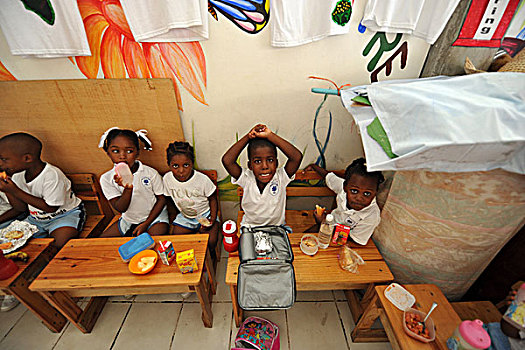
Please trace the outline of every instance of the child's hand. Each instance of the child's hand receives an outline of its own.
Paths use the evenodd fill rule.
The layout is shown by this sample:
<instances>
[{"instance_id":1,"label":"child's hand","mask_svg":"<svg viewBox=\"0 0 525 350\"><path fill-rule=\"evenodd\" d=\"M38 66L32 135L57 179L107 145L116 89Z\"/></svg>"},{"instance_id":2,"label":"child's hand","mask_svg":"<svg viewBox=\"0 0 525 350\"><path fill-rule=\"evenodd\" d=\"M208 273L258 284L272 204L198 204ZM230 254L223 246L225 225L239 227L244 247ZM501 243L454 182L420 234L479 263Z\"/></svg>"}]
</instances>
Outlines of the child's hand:
<instances>
[{"instance_id":1,"label":"child's hand","mask_svg":"<svg viewBox=\"0 0 525 350\"><path fill-rule=\"evenodd\" d=\"M313 211L313 215L316 222L318 224L322 223L326 216L327 215L325 211L320 215L316 212L318 211L314 209Z\"/></svg>"},{"instance_id":2,"label":"child's hand","mask_svg":"<svg viewBox=\"0 0 525 350\"><path fill-rule=\"evenodd\" d=\"M14 193L18 187L14 183L11 179L12 178L8 177L4 179L0 179L0 191L7 193Z\"/></svg>"},{"instance_id":3,"label":"child's hand","mask_svg":"<svg viewBox=\"0 0 525 350\"><path fill-rule=\"evenodd\" d=\"M134 230L132 234L133 236L137 236L147 231L148 225L148 224L144 223L139 224Z\"/></svg>"},{"instance_id":4,"label":"child's hand","mask_svg":"<svg viewBox=\"0 0 525 350\"><path fill-rule=\"evenodd\" d=\"M257 124L248 134L248 135L250 139L257 138L268 138L268 136L272 134L272 132L266 125L262 124Z\"/></svg>"},{"instance_id":5,"label":"child's hand","mask_svg":"<svg viewBox=\"0 0 525 350\"><path fill-rule=\"evenodd\" d=\"M304 168L303 173L307 172L308 171L315 171L315 170L314 166L317 165L313 163L311 164L310 164Z\"/></svg>"},{"instance_id":6,"label":"child's hand","mask_svg":"<svg viewBox=\"0 0 525 350\"><path fill-rule=\"evenodd\" d=\"M133 185L131 184L123 184L123 180L122 179L119 175L115 174L114 177L114 179L117 184L118 185L125 188L126 189L133 189Z\"/></svg>"}]
</instances>

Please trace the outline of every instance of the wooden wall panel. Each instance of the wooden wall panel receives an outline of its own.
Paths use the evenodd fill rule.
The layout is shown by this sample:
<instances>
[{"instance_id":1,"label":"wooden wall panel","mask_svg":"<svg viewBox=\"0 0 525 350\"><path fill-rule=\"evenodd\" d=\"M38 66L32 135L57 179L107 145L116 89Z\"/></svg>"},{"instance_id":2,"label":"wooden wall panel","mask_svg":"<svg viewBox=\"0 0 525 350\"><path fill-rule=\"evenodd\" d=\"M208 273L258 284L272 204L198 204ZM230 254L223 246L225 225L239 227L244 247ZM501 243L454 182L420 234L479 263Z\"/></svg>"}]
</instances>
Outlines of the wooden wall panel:
<instances>
[{"instance_id":1,"label":"wooden wall panel","mask_svg":"<svg viewBox=\"0 0 525 350\"><path fill-rule=\"evenodd\" d=\"M169 142L176 140L184 140L183 132L172 81L168 79L89 79L87 80L53 80L0 82L0 136L19 131L28 132L39 138L43 144L43 159L61 168L65 172L88 172L100 175L112 167L111 162L103 150L98 148L99 139L103 132L113 126L135 130L148 129L148 136L153 143L153 151L141 150L140 159L164 173L167 169L165 157L165 150Z\"/></svg>"}]
</instances>

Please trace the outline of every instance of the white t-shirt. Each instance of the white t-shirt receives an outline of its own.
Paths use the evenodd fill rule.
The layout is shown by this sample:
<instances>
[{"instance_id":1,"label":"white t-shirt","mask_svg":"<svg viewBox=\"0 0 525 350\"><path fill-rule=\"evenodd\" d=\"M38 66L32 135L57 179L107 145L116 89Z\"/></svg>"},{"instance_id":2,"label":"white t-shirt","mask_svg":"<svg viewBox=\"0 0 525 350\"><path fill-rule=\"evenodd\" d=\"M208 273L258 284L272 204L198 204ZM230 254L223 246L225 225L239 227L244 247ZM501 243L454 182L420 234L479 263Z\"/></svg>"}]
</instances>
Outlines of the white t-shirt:
<instances>
[{"instance_id":1,"label":"white t-shirt","mask_svg":"<svg viewBox=\"0 0 525 350\"><path fill-rule=\"evenodd\" d=\"M380 211L375 198L372 201L368 206L358 211L347 208L347 200L346 193L344 190L344 180L333 173L328 173L326 177L326 183L329 188L336 193L337 208L332 211L335 222L351 227L350 236L355 242L362 245L366 245L380 221Z\"/></svg>"},{"instance_id":2,"label":"white t-shirt","mask_svg":"<svg viewBox=\"0 0 525 350\"><path fill-rule=\"evenodd\" d=\"M179 182L174 176L172 172L169 172L164 175L163 180L166 196L171 196L179 211L187 218L196 218L210 210L209 202L208 198L216 191L216 187L209 177L202 173L195 170L193 176L185 182Z\"/></svg>"},{"instance_id":3,"label":"white t-shirt","mask_svg":"<svg viewBox=\"0 0 525 350\"><path fill-rule=\"evenodd\" d=\"M59 168L47 163L41 173L31 181L28 184L25 179L25 171L12 175L12 181L22 190L36 197L43 199L47 205L60 207L54 213L48 213L43 211L30 205L28 207L31 216L40 220L50 220L57 216L75 208L81 203L81 199L77 198L71 189L71 182Z\"/></svg>"},{"instance_id":4,"label":"white t-shirt","mask_svg":"<svg viewBox=\"0 0 525 350\"><path fill-rule=\"evenodd\" d=\"M273 0L270 2L271 10L270 24L271 32L271 45L275 47L289 47L301 45L320 40L328 36L345 34L349 32L349 25L341 26L335 23L332 19L332 12L339 0Z\"/></svg>"},{"instance_id":5,"label":"white t-shirt","mask_svg":"<svg viewBox=\"0 0 525 350\"><path fill-rule=\"evenodd\" d=\"M0 192L0 215L4 214L6 212L11 209L12 209L12 206L11 206L5 193L1 191Z\"/></svg>"},{"instance_id":6,"label":"white t-shirt","mask_svg":"<svg viewBox=\"0 0 525 350\"><path fill-rule=\"evenodd\" d=\"M437 40L458 4L460 0L368 0L361 23L372 31L380 31L390 33L407 33L423 39L431 45Z\"/></svg>"},{"instance_id":7,"label":"white t-shirt","mask_svg":"<svg viewBox=\"0 0 525 350\"><path fill-rule=\"evenodd\" d=\"M243 226L284 225L285 221L286 193L286 187L295 177L295 175L290 178L283 167L277 169L276 173L269 183L265 187L262 194L260 192L254 175L251 170L243 168L238 180L232 178L231 182L242 187L244 192L241 204L244 214L241 224Z\"/></svg>"},{"instance_id":8,"label":"white t-shirt","mask_svg":"<svg viewBox=\"0 0 525 350\"><path fill-rule=\"evenodd\" d=\"M133 188L131 201L126 212L122 213L122 218L127 222L133 224L139 224L146 220L157 200L156 195L164 195L164 188L161 176L156 170L138 161L139 165L138 169L133 175ZM121 196L125 188L120 186L114 181L115 170L113 168L102 175L100 179L101 188L105 196L108 200Z\"/></svg>"},{"instance_id":9,"label":"white t-shirt","mask_svg":"<svg viewBox=\"0 0 525 350\"><path fill-rule=\"evenodd\" d=\"M76 1L71 0L67 1L51 0L50 4L54 13L54 24L47 24L36 12L26 9L22 1L2 1L0 8L0 26L13 55L21 55L45 58L75 56L90 56L91 54L83 22Z\"/></svg>"},{"instance_id":10,"label":"white t-shirt","mask_svg":"<svg viewBox=\"0 0 525 350\"><path fill-rule=\"evenodd\" d=\"M208 39L208 0L202 0L126 0L121 2L122 7L133 35L137 42L181 42L198 41Z\"/></svg>"}]
</instances>

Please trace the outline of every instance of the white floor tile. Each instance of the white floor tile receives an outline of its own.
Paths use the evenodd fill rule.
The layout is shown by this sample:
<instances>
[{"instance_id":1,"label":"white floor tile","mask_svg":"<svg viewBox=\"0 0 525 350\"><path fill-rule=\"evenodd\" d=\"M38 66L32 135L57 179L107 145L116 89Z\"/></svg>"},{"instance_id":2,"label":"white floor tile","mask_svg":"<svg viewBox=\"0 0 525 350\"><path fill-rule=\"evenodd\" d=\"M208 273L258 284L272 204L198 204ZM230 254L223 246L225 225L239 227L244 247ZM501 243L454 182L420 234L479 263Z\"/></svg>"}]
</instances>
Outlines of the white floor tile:
<instances>
[{"instance_id":1,"label":"white floor tile","mask_svg":"<svg viewBox=\"0 0 525 350\"><path fill-rule=\"evenodd\" d=\"M280 350L289 350L288 341L288 330L285 310L276 310L274 311L253 311L245 312L245 318L251 316L257 316L268 320L274 323L279 327L280 341ZM235 338L238 331L232 316L232 328L230 346L233 348L235 344Z\"/></svg>"},{"instance_id":2,"label":"white floor tile","mask_svg":"<svg viewBox=\"0 0 525 350\"><path fill-rule=\"evenodd\" d=\"M296 298L296 302L307 301L332 301L334 300L334 296L331 290L327 290L329 291L298 291L297 294Z\"/></svg>"},{"instance_id":3,"label":"white floor tile","mask_svg":"<svg viewBox=\"0 0 525 350\"><path fill-rule=\"evenodd\" d=\"M142 295L138 295L134 298L134 302L182 302L183 298L181 297L180 293L173 293L169 294L160 294Z\"/></svg>"},{"instance_id":4,"label":"white floor tile","mask_svg":"<svg viewBox=\"0 0 525 350\"><path fill-rule=\"evenodd\" d=\"M232 313L232 307L230 303L215 303L212 305L213 319L213 328L205 328L201 319L202 311L200 304L194 303L184 303L171 348L172 350L181 349L229 349L228 347L230 336Z\"/></svg>"},{"instance_id":5,"label":"white floor tile","mask_svg":"<svg viewBox=\"0 0 525 350\"><path fill-rule=\"evenodd\" d=\"M287 311L289 336L290 346L290 350L308 350L321 349L348 350L348 346L345 337L335 303L333 302L296 302L293 307Z\"/></svg>"},{"instance_id":6,"label":"white floor tile","mask_svg":"<svg viewBox=\"0 0 525 350\"><path fill-rule=\"evenodd\" d=\"M63 335L59 340L56 346L53 350L69 350L73 349L77 350L110 349L113 342L131 305L126 303L111 303L107 302L94 327L90 334L83 334L78 328L71 324L69 324Z\"/></svg>"},{"instance_id":7,"label":"white floor tile","mask_svg":"<svg viewBox=\"0 0 525 350\"><path fill-rule=\"evenodd\" d=\"M11 330L26 311L30 312L23 304L19 304L18 306L11 310L7 312L0 312L0 340Z\"/></svg>"},{"instance_id":8,"label":"white floor tile","mask_svg":"<svg viewBox=\"0 0 525 350\"><path fill-rule=\"evenodd\" d=\"M351 333L355 326L351 313L350 309L347 302L337 302L337 306L344 328L351 350L391 350L392 348L389 342L363 343L353 343L351 337Z\"/></svg>"},{"instance_id":9,"label":"white floor tile","mask_svg":"<svg viewBox=\"0 0 525 350\"><path fill-rule=\"evenodd\" d=\"M32 313L28 311L23 314L23 315L13 328L0 343L0 349L5 350L36 349L43 350L52 349L61 335L61 333L52 333L46 326L42 324L41 320Z\"/></svg>"},{"instance_id":10,"label":"white floor tile","mask_svg":"<svg viewBox=\"0 0 525 350\"><path fill-rule=\"evenodd\" d=\"M182 305L181 303L133 303L114 345L113 350L125 350L164 349L168 349L173 335L177 326Z\"/></svg>"}]
</instances>

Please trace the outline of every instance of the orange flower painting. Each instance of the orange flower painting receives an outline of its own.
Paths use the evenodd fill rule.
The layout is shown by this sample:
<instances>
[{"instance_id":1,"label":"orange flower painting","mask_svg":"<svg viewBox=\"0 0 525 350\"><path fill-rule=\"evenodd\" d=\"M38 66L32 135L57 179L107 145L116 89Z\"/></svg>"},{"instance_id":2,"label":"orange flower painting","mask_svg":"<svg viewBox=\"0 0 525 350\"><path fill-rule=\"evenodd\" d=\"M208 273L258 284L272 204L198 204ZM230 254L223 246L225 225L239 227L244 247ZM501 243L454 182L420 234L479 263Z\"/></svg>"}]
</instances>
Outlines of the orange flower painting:
<instances>
[{"instance_id":1,"label":"orange flower painting","mask_svg":"<svg viewBox=\"0 0 525 350\"><path fill-rule=\"evenodd\" d=\"M203 50L199 42L175 43L138 43L134 39L119 0L77 0L91 50L92 56L75 57L76 64L82 73L88 78L96 78L100 68L105 78L169 78L173 81L179 109L183 110L178 84L182 85L197 101L206 104L203 89L207 86L206 75L206 64Z\"/></svg>"},{"instance_id":2,"label":"orange flower painting","mask_svg":"<svg viewBox=\"0 0 525 350\"><path fill-rule=\"evenodd\" d=\"M0 64L0 81L6 81L13 80L17 80L2 63L1 61Z\"/></svg>"}]
</instances>

